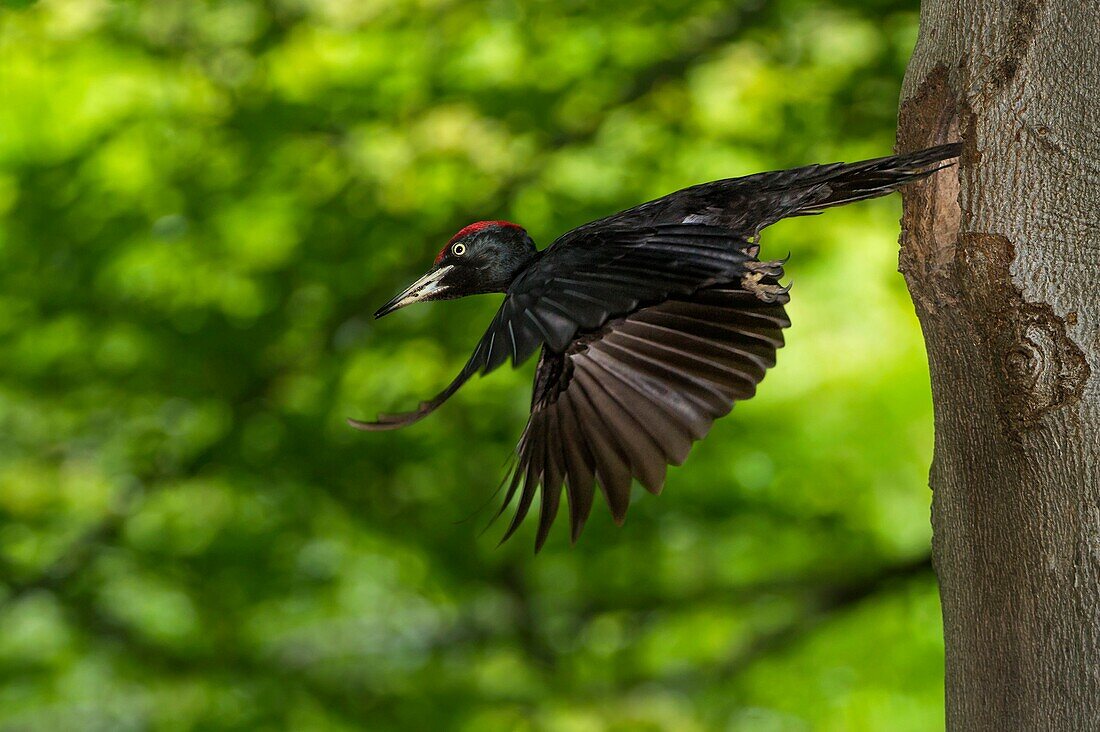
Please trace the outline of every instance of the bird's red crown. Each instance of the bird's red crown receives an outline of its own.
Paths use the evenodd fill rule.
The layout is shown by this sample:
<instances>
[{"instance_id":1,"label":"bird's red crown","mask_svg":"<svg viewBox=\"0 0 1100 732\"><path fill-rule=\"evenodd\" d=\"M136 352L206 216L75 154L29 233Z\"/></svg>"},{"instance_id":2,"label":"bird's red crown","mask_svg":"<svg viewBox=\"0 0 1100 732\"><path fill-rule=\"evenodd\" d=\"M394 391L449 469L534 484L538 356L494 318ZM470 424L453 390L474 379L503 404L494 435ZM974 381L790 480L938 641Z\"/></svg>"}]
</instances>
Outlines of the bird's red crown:
<instances>
[{"instance_id":1,"label":"bird's red crown","mask_svg":"<svg viewBox=\"0 0 1100 732\"><path fill-rule=\"evenodd\" d=\"M493 220L489 221L479 221L466 226L456 233L440 251L434 261L437 265L446 254L450 246L460 239L478 232L484 229L494 226L519 229L523 228L514 223L501 220Z\"/></svg>"}]
</instances>

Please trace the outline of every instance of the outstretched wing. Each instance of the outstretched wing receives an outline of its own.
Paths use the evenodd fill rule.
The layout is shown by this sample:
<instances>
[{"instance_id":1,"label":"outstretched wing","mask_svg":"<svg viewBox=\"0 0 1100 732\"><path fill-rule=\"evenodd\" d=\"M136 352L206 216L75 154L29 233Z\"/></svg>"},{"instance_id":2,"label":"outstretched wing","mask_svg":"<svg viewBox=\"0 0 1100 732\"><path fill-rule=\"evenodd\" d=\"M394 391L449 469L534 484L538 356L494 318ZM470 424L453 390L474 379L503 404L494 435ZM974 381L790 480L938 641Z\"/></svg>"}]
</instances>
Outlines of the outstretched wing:
<instances>
[{"instance_id":1,"label":"outstretched wing","mask_svg":"<svg viewBox=\"0 0 1100 732\"><path fill-rule=\"evenodd\" d=\"M503 540L512 535L527 514L541 485L541 503L535 550L541 547L557 514L563 483L568 494L572 539L576 541L592 506L596 484L600 487L617 524L624 520L634 479L654 494L662 490L667 465L683 463L693 442L705 436L714 420L728 413L735 402L750 398L783 344L782 329L789 325L783 305L788 299L785 291L777 286L781 265L761 265L744 283L711 286L686 296L677 296L606 323L599 330L582 336L563 354L545 348L537 371L532 413L517 448L518 458L501 513L519 493L519 503Z\"/></svg>"},{"instance_id":2,"label":"outstretched wing","mask_svg":"<svg viewBox=\"0 0 1100 732\"><path fill-rule=\"evenodd\" d=\"M602 228L586 234L564 237L548 249L513 283L489 327L459 375L435 398L421 403L415 411L394 415L381 415L373 422L349 420L350 425L363 430L391 430L413 423L433 412L475 374L486 374L510 359L517 366L545 345L551 352L565 352L579 332L597 330L610 320L675 295L687 295L718 282L737 281L753 257L747 250L750 243L722 228L699 225L665 224L638 228Z\"/></svg>"},{"instance_id":3,"label":"outstretched wing","mask_svg":"<svg viewBox=\"0 0 1100 732\"><path fill-rule=\"evenodd\" d=\"M818 164L708 182L680 190L582 226L561 237L563 242L574 236L586 236L595 230L611 227L647 226L664 222L695 223L721 227L744 238L753 238L764 228L785 217L819 213L826 208L889 194L905 184L931 174L942 167L942 162L958 156L962 145L953 143L909 153L849 163Z\"/></svg>"}]
</instances>

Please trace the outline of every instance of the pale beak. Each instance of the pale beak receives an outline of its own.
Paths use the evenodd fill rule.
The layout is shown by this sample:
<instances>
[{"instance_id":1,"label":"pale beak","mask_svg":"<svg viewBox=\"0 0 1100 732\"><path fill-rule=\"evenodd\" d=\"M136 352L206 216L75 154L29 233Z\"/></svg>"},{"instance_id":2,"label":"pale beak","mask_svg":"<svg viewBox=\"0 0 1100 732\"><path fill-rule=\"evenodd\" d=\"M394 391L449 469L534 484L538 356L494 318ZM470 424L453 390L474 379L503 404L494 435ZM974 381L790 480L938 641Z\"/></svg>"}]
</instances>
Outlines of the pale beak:
<instances>
[{"instance_id":1,"label":"pale beak","mask_svg":"<svg viewBox=\"0 0 1100 732\"><path fill-rule=\"evenodd\" d=\"M379 318L392 312L415 302L433 299L441 293L448 289L448 285L442 283L445 276L453 267L453 265L445 265L427 273L375 312L374 317Z\"/></svg>"}]
</instances>

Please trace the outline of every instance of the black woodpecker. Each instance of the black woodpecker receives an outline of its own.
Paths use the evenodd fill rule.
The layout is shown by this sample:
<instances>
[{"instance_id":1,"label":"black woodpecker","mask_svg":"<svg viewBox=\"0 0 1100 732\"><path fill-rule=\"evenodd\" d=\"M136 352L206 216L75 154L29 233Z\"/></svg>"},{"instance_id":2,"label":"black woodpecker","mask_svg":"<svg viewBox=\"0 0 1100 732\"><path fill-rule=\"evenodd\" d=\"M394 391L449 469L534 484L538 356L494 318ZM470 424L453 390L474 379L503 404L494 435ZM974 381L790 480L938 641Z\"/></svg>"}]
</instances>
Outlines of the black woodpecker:
<instances>
[{"instance_id":1,"label":"black woodpecker","mask_svg":"<svg viewBox=\"0 0 1100 732\"><path fill-rule=\"evenodd\" d=\"M848 164L815 165L710 182L686 188L569 231L540 252L522 227L506 221L481 221L462 228L442 250L429 271L375 313L377 318L415 302L457 298L480 293L505 293L504 301L463 369L446 389L413 412L348 423L361 430L389 430L412 424L434 411L475 374L486 374L510 360L517 366L540 350L529 420L519 440L512 476L500 515L519 493L519 503L502 541L512 535L540 494L536 551L542 546L558 510L563 485L567 493L572 539L576 541L589 514L598 484L617 523L624 521L633 480L654 494L662 490L667 464L682 465L693 443L706 435L714 420L728 413L735 402L752 397L783 343L789 289L780 284L784 261L759 261L759 232L782 218L820 213L825 208L885 195L931 174L960 153L960 144L949 144L911 153Z\"/></svg>"}]
</instances>

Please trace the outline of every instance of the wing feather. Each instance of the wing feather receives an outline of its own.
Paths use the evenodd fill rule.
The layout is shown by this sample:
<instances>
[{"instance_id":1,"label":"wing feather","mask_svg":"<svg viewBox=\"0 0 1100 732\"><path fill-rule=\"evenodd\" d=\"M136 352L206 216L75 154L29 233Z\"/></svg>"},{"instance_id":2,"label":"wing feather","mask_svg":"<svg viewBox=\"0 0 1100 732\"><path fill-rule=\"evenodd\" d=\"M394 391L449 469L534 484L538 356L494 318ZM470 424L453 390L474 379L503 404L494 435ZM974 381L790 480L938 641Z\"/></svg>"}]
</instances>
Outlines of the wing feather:
<instances>
[{"instance_id":1,"label":"wing feather","mask_svg":"<svg viewBox=\"0 0 1100 732\"><path fill-rule=\"evenodd\" d=\"M550 529L558 511L565 470L565 458L561 440L559 415L547 413L546 432L543 482L541 486L541 502L536 540L536 552L540 550L549 534Z\"/></svg>"},{"instance_id":2,"label":"wing feather","mask_svg":"<svg viewBox=\"0 0 1100 732\"><path fill-rule=\"evenodd\" d=\"M630 503L631 483L636 480L653 494L662 490L668 465L683 463L693 442L705 436L715 419L727 413L735 402L752 397L783 343L782 330L788 322L784 310L785 294L776 302L766 302L736 286L717 286L693 296L679 297L636 310L574 340L568 349L558 354L545 348L538 370L531 418L518 447L519 465L527 467L519 503L506 536L511 536L525 516L540 485L543 492L535 548L543 546L556 513L563 480L570 505L571 536L575 542L590 511L596 486L600 488L616 523L623 523ZM763 281L775 285L773 276Z\"/></svg>"},{"instance_id":3,"label":"wing feather","mask_svg":"<svg viewBox=\"0 0 1100 732\"><path fill-rule=\"evenodd\" d=\"M633 475L649 492L658 493L663 486L666 462L662 450L644 426L633 414L632 401L617 380L602 378L597 370L591 367L586 359L583 366L578 365L576 378L581 378L583 387L590 392L600 392L606 407L600 414L610 433L616 436L620 450Z\"/></svg>"},{"instance_id":4,"label":"wing feather","mask_svg":"<svg viewBox=\"0 0 1100 732\"><path fill-rule=\"evenodd\" d=\"M606 378L618 381L624 388L629 389L628 393L620 392L620 403L629 402L631 412L661 447L663 456L670 464L679 465L686 459L693 440L690 429L681 420L681 416L676 410L666 406L662 399L652 399L652 394L631 373L600 350L594 348L588 351L592 364L606 374Z\"/></svg>"},{"instance_id":5,"label":"wing feather","mask_svg":"<svg viewBox=\"0 0 1100 732\"><path fill-rule=\"evenodd\" d=\"M594 460L588 447L582 438L582 434L570 393L561 393L555 403L555 408L558 413L562 447L565 459L567 476L566 483L570 518L571 540L576 542L590 513L594 497L595 475Z\"/></svg>"},{"instance_id":6,"label":"wing feather","mask_svg":"<svg viewBox=\"0 0 1100 732\"><path fill-rule=\"evenodd\" d=\"M586 384L589 380L583 371L578 371L572 383L577 385L571 394L574 398L581 431L589 445L596 464L596 478L608 504L615 522L621 524L624 519L629 502L632 475L620 447L612 441L608 427L604 422L601 410L614 407L609 397L603 396L604 402L600 403L601 393L597 393Z\"/></svg>"}]
</instances>

